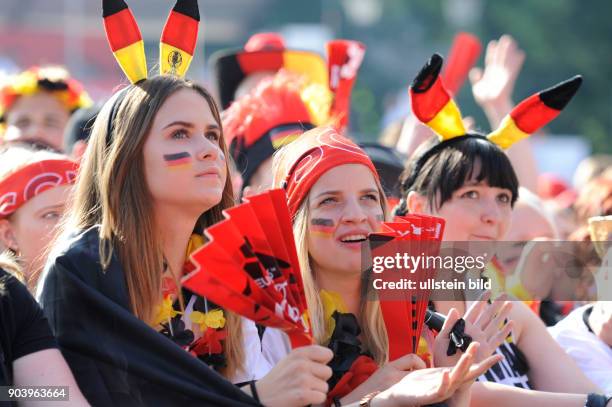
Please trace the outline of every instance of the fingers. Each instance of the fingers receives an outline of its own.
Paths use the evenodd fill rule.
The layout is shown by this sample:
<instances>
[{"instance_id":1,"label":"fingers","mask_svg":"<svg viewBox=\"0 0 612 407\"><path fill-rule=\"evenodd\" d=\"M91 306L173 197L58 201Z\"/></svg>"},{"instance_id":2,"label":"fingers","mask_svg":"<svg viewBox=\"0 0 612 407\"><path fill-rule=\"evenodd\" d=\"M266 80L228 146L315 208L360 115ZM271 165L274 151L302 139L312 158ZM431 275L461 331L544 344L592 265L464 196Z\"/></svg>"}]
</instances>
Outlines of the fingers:
<instances>
[{"instance_id":1,"label":"fingers","mask_svg":"<svg viewBox=\"0 0 612 407\"><path fill-rule=\"evenodd\" d=\"M473 86L481 80L483 75L483 71L482 69L478 67L473 67L469 72L469 79L472 85Z\"/></svg>"},{"instance_id":2,"label":"fingers","mask_svg":"<svg viewBox=\"0 0 612 407\"><path fill-rule=\"evenodd\" d=\"M326 398L326 392L322 392L313 390L298 389L295 393L294 399L295 403L291 403L291 404L303 406L315 404L321 404L325 402Z\"/></svg>"},{"instance_id":3,"label":"fingers","mask_svg":"<svg viewBox=\"0 0 612 407\"><path fill-rule=\"evenodd\" d=\"M306 346L295 349L290 353L296 357L302 357L315 362L326 364L333 358L333 352L328 348L322 346L316 345L309 345L311 346Z\"/></svg>"},{"instance_id":4,"label":"fingers","mask_svg":"<svg viewBox=\"0 0 612 407\"><path fill-rule=\"evenodd\" d=\"M473 303L471 305L464 317L465 321L474 324L476 320L481 313L483 308L487 305L487 301L490 299L491 293L490 291L486 291L481 294L479 298Z\"/></svg>"},{"instance_id":5,"label":"fingers","mask_svg":"<svg viewBox=\"0 0 612 407\"><path fill-rule=\"evenodd\" d=\"M441 330L438 335L440 337L444 339L444 340L448 340L451 331L453 327L459 318L459 313L455 308L451 308Z\"/></svg>"},{"instance_id":6,"label":"fingers","mask_svg":"<svg viewBox=\"0 0 612 407\"><path fill-rule=\"evenodd\" d=\"M506 304L510 304L506 301L507 299L507 294L502 294L495 300L490 304L488 304L475 321L474 325L480 327L483 331L489 326L493 319L501 313L502 309L507 313L509 310Z\"/></svg>"},{"instance_id":7,"label":"fingers","mask_svg":"<svg viewBox=\"0 0 612 407\"><path fill-rule=\"evenodd\" d=\"M468 382L474 380L483 374L493 366L504 358L500 355L492 355L485 359L481 362L470 367L467 373L464 377L463 382Z\"/></svg>"},{"instance_id":8,"label":"fingers","mask_svg":"<svg viewBox=\"0 0 612 407\"><path fill-rule=\"evenodd\" d=\"M467 374L476 354L480 344L476 342L472 342L466 351L461 357L457 363L453 368L450 376L451 380L451 384L455 385L454 384L463 382L463 377Z\"/></svg>"},{"instance_id":9,"label":"fingers","mask_svg":"<svg viewBox=\"0 0 612 407\"><path fill-rule=\"evenodd\" d=\"M497 349L503 342L508 336L514 327L514 321L509 321L504 327L501 331L496 334L492 335L486 335L491 338L488 342L492 348Z\"/></svg>"},{"instance_id":10,"label":"fingers","mask_svg":"<svg viewBox=\"0 0 612 407\"><path fill-rule=\"evenodd\" d=\"M312 362L308 362L308 368L312 375L321 380L326 381L331 377L333 373L331 368L324 364Z\"/></svg>"},{"instance_id":11,"label":"fingers","mask_svg":"<svg viewBox=\"0 0 612 407\"><path fill-rule=\"evenodd\" d=\"M512 308L512 303L507 301L503 303L500 309L494 317L488 324L483 326L482 328L488 339L501 329L503 325L505 320L507 319Z\"/></svg>"},{"instance_id":12,"label":"fingers","mask_svg":"<svg viewBox=\"0 0 612 407\"><path fill-rule=\"evenodd\" d=\"M414 354L408 354L389 363L388 364L401 371L417 370L426 368L425 364L421 358Z\"/></svg>"},{"instance_id":13,"label":"fingers","mask_svg":"<svg viewBox=\"0 0 612 407\"><path fill-rule=\"evenodd\" d=\"M496 54L497 42L496 40L491 40L487 45L485 56L485 67L488 66L492 65L495 61Z\"/></svg>"}]
</instances>

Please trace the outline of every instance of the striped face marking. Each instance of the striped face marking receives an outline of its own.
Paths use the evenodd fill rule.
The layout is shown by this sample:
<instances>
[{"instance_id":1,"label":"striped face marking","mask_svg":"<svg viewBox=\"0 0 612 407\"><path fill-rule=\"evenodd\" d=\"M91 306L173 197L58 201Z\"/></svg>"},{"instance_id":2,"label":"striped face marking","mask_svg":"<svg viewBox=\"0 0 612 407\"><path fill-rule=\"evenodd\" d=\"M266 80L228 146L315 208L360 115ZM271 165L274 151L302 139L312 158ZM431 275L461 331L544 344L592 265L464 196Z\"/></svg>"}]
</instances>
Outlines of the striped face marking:
<instances>
[{"instance_id":1,"label":"striped face marking","mask_svg":"<svg viewBox=\"0 0 612 407\"><path fill-rule=\"evenodd\" d=\"M311 223L310 232L315 236L327 238L331 238L332 237L335 225L333 219L319 218L312 218Z\"/></svg>"},{"instance_id":2,"label":"striped face marking","mask_svg":"<svg viewBox=\"0 0 612 407\"><path fill-rule=\"evenodd\" d=\"M192 159L191 155L187 152L180 152L173 154L164 154L163 157L167 167L171 169L182 169L191 167L192 163Z\"/></svg>"}]
</instances>

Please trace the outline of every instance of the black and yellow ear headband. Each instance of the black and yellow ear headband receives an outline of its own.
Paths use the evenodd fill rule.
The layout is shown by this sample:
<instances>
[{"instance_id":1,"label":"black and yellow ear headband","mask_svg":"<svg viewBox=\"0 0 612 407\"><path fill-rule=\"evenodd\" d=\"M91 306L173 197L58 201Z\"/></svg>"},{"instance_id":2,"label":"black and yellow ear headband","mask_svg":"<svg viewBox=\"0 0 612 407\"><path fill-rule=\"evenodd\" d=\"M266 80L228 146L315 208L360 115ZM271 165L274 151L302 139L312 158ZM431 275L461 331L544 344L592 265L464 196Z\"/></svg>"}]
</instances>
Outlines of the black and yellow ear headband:
<instances>
[{"instance_id":1,"label":"black and yellow ear headband","mask_svg":"<svg viewBox=\"0 0 612 407\"><path fill-rule=\"evenodd\" d=\"M412 109L417 118L432 129L438 135L441 144L458 137L466 136L466 131L463 125L461 114L457 106L445 88L439 75L443 62L441 55L434 54L421 70L410 86L410 93ZM498 129L487 135L486 139L505 150L520 140L529 136L554 119L568 103L576 93L582 82L582 77L578 75L547 89L539 92L522 101L503 119Z\"/></svg>"},{"instance_id":2,"label":"black and yellow ear headband","mask_svg":"<svg viewBox=\"0 0 612 407\"><path fill-rule=\"evenodd\" d=\"M119 65L131 83L135 84L147 79L148 75L143 39L135 19L127 4L122 0L103 0L103 14L105 30L110 47ZM180 77L184 76L193 58L198 32L198 27L200 19L197 0L177 0L169 15L162 32L160 43L160 74L172 74Z\"/></svg>"}]
</instances>

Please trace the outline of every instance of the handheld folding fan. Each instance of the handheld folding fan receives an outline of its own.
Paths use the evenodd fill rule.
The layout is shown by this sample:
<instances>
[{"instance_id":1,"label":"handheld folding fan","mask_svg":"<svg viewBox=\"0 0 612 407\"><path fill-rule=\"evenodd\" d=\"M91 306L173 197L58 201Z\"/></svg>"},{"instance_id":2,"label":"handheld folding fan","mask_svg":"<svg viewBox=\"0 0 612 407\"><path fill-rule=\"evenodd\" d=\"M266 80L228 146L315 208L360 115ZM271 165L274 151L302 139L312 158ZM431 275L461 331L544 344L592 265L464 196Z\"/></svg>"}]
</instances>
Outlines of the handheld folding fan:
<instances>
[{"instance_id":1,"label":"handheld folding fan","mask_svg":"<svg viewBox=\"0 0 612 407\"><path fill-rule=\"evenodd\" d=\"M183 286L191 291L207 298L222 307L252 320L262 325L281 329L287 333L293 348L312 343L306 302L289 214L284 191L278 188L250 198L244 203L223 212L226 219L205 230L208 242L191 255L195 270L184 277Z\"/></svg>"},{"instance_id":2,"label":"handheld folding fan","mask_svg":"<svg viewBox=\"0 0 612 407\"><path fill-rule=\"evenodd\" d=\"M403 259L405 254L413 258L420 258L419 266L415 269L400 267L387 271L387 276L394 275L401 278L393 278L400 281L404 279L412 281L415 289L393 290L393 293L379 292L379 300L389 341L389 359L393 360L410 353L416 353L423 326L425 321L427 307L431 289L426 280L435 277L435 264L425 259L438 255L443 234L445 222L443 218L417 214L413 214L402 217L395 217L393 222L383 222L383 230L379 233L373 234L369 236L372 254L383 253L394 256L398 253Z\"/></svg>"}]
</instances>

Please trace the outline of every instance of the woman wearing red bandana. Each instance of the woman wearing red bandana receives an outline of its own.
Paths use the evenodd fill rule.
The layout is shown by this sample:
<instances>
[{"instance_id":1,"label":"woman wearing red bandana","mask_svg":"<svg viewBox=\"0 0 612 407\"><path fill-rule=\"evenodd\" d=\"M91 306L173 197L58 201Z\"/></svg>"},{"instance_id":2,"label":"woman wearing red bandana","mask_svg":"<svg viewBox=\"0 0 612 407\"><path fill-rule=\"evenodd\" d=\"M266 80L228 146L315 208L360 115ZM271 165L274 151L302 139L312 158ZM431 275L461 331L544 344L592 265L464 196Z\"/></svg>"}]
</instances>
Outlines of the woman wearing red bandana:
<instances>
[{"instance_id":1,"label":"woman wearing red bandana","mask_svg":"<svg viewBox=\"0 0 612 407\"><path fill-rule=\"evenodd\" d=\"M0 246L13 252L17 257L22 266L28 288L33 291L45 261L48 243L54 235L55 227L62 214L77 173L77 164L62 155L45 151L35 151L29 147L16 145L0 151Z\"/></svg>"},{"instance_id":2,"label":"woman wearing red bandana","mask_svg":"<svg viewBox=\"0 0 612 407\"><path fill-rule=\"evenodd\" d=\"M80 83L70 77L66 69L60 66L33 67L9 79L8 84L0 89L0 125L4 125L5 129L0 129L0 138L5 142L21 141L44 146L58 151L62 150L64 129L71 114L78 109L90 106L92 102Z\"/></svg>"},{"instance_id":3,"label":"woman wearing red bandana","mask_svg":"<svg viewBox=\"0 0 612 407\"><path fill-rule=\"evenodd\" d=\"M330 363L334 375L329 381L328 405L348 405L373 392L386 390L399 396L396 400L412 400L412 404L424 404L447 399L458 387L462 388L451 401L453 405L463 405L473 375L469 374L462 378L450 392L426 397L408 384L412 381L418 388L420 372L426 372L425 363L415 355L407 355L388 364L387 337L378 302L366 300L361 288L361 244L370 233L378 231L385 217L386 199L381 187L376 170L367 155L351 141L341 136L333 128L318 128L303 134L298 140L280 150L274 158L274 186L285 187L308 304L313 333L317 342L334 350L334 358ZM270 338L263 337L264 353L271 360L278 359L280 338L272 338L277 332L269 332ZM473 370L481 371L496 361L488 358ZM389 392L379 396L383 400Z\"/></svg>"}]
</instances>

